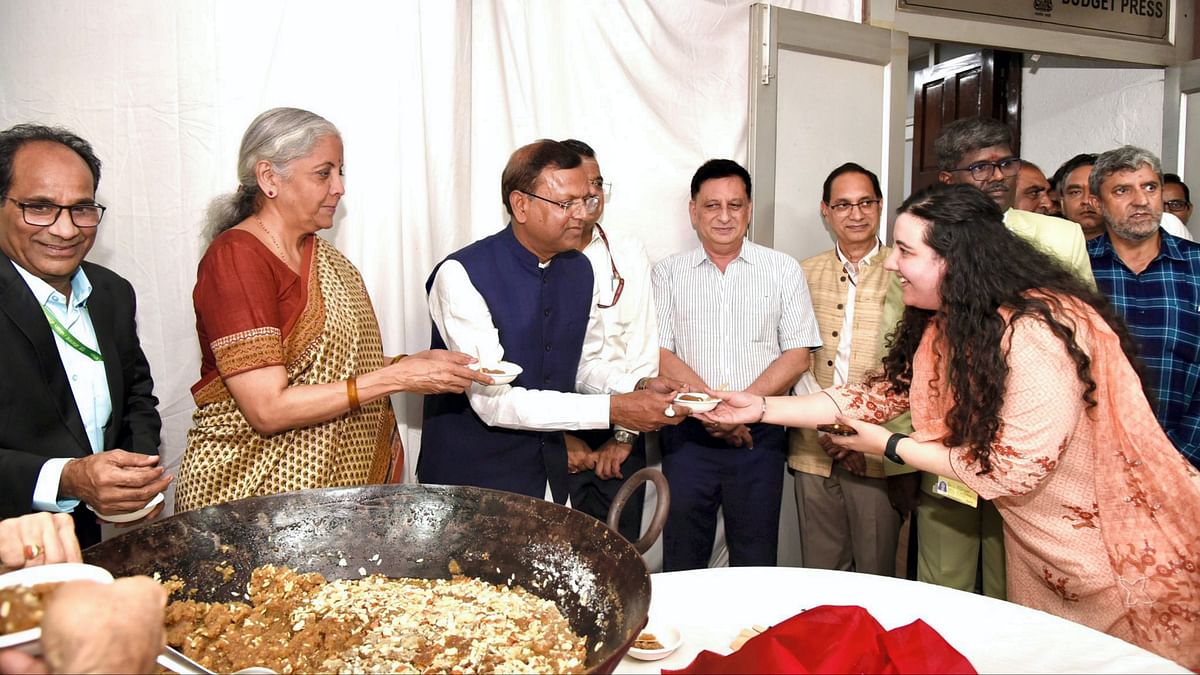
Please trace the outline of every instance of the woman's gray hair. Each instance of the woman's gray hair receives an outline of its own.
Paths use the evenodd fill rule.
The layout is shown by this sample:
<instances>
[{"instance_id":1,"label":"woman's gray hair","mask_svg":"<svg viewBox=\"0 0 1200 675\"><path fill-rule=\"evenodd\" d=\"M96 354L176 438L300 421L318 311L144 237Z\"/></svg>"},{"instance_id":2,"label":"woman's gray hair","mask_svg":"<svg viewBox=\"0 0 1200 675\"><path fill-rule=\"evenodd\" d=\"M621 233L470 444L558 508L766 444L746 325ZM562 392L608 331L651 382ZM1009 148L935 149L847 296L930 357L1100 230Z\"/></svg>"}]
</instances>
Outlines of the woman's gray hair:
<instances>
[{"instance_id":1,"label":"woman's gray hair","mask_svg":"<svg viewBox=\"0 0 1200 675\"><path fill-rule=\"evenodd\" d=\"M238 156L238 186L237 191L216 197L208 207L204 230L209 241L249 217L258 210L261 191L257 182L256 167L260 161L268 161L276 173L287 176L290 161L310 154L321 138L332 135L341 136L336 127L323 117L302 109L281 107L266 111L253 120L243 135Z\"/></svg>"},{"instance_id":2,"label":"woman's gray hair","mask_svg":"<svg viewBox=\"0 0 1200 675\"><path fill-rule=\"evenodd\" d=\"M1099 196L1101 192L1101 187L1105 179L1115 173L1125 171L1138 171L1143 166L1149 166L1160 179L1162 175L1161 164L1157 156L1149 151L1139 147L1130 145L1127 145L1101 153L1096 159L1089 180L1089 188L1092 194Z\"/></svg>"}]
</instances>

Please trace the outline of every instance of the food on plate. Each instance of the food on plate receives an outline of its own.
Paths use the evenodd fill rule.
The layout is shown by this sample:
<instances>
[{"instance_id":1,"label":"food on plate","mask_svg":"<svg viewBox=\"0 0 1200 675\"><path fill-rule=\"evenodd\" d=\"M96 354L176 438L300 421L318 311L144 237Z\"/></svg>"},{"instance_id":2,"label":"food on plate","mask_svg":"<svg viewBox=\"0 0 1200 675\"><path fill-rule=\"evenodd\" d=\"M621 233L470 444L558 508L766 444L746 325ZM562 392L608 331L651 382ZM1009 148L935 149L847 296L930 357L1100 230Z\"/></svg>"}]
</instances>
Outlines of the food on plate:
<instances>
[{"instance_id":1,"label":"food on plate","mask_svg":"<svg viewBox=\"0 0 1200 675\"><path fill-rule=\"evenodd\" d=\"M516 587L491 584L475 578L456 575L450 579L393 579L373 574L360 579L327 581L322 575L267 565L253 570L245 599L219 604L180 599L169 604L166 612L167 643L214 671L229 672L258 665L280 672L584 672L588 641L575 633L554 604Z\"/></svg>"},{"instance_id":2,"label":"food on plate","mask_svg":"<svg viewBox=\"0 0 1200 675\"><path fill-rule=\"evenodd\" d=\"M638 635L633 644L634 648L648 650L664 649L664 645L660 642L655 634L647 632L643 632Z\"/></svg>"},{"instance_id":3,"label":"food on plate","mask_svg":"<svg viewBox=\"0 0 1200 675\"><path fill-rule=\"evenodd\" d=\"M494 368L485 367L480 368L480 372L490 375L502 375L506 374L506 370Z\"/></svg>"},{"instance_id":4,"label":"food on plate","mask_svg":"<svg viewBox=\"0 0 1200 675\"><path fill-rule=\"evenodd\" d=\"M816 430L833 435L848 436L856 435L858 432L852 427L837 423L832 424L820 424L816 426Z\"/></svg>"},{"instance_id":5,"label":"food on plate","mask_svg":"<svg viewBox=\"0 0 1200 675\"><path fill-rule=\"evenodd\" d=\"M45 583L31 586L14 586L0 589L0 635L6 635L34 628L39 626L43 615L45 602L61 584L57 583Z\"/></svg>"},{"instance_id":6,"label":"food on plate","mask_svg":"<svg viewBox=\"0 0 1200 675\"><path fill-rule=\"evenodd\" d=\"M735 651L739 650L746 642L767 630L766 627L756 624L749 628L743 628L731 643L729 648Z\"/></svg>"},{"instance_id":7,"label":"food on plate","mask_svg":"<svg viewBox=\"0 0 1200 675\"><path fill-rule=\"evenodd\" d=\"M706 402L714 400L707 395L702 393L686 393L678 396L676 400L695 402Z\"/></svg>"}]
</instances>

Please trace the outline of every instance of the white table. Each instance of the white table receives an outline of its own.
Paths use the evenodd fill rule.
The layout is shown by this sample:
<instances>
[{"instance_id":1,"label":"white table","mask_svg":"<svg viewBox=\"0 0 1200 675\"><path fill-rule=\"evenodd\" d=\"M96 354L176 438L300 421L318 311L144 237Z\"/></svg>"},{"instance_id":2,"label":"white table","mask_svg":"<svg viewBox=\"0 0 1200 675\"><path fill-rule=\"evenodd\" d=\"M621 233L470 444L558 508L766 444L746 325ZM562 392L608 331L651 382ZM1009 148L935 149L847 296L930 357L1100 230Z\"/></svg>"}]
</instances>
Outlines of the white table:
<instances>
[{"instance_id":1,"label":"white table","mask_svg":"<svg viewBox=\"0 0 1200 675\"><path fill-rule=\"evenodd\" d=\"M742 568L705 569L652 575L651 622L666 622L679 628L684 638L680 648L664 660L645 662L627 656L618 664L617 673L657 673L664 668L675 669L687 666L703 648L725 655L738 632L755 624L771 626L809 608L821 605L858 605L866 608L885 629L892 629L922 618L970 661L979 673L1189 673L1181 666L1121 640L1073 622L1015 604L923 583L872 575L797 568Z\"/></svg>"}]
</instances>

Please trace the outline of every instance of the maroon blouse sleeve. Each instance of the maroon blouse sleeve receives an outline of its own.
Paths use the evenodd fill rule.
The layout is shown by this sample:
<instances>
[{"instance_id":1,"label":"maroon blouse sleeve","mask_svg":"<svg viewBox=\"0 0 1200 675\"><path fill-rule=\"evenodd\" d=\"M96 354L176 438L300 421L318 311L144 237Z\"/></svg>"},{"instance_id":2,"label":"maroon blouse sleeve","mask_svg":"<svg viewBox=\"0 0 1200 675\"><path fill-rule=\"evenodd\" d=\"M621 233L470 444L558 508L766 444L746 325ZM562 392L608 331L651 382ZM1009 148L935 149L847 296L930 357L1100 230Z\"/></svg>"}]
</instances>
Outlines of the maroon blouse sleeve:
<instances>
[{"instance_id":1,"label":"maroon blouse sleeve","mask_svg":"<svg viewBox=\"0 0 1200 675\"><path fill-rule=\"evenodd\" d=\"M197 316L197 328L206 362L210 359L223 378L258 368L284 364L282 329L291 312L285 312L287 301L296 289L299 278L271 255L252 234L231 229L214 240L200 263L193 299Z\"/></svg>"}]
</instances>

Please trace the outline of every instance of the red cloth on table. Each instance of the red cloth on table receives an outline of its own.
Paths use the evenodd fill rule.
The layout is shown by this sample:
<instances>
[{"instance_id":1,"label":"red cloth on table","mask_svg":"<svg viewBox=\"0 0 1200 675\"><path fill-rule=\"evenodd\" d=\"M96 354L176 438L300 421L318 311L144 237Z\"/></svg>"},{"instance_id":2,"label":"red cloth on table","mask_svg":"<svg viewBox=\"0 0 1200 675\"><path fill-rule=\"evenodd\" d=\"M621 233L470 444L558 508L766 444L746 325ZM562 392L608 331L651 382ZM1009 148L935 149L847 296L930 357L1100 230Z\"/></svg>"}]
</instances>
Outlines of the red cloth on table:
<instances>
[{"instance_id":1,"label":"red cloth on table","mask_svg":"<svg viewBox=\"0 0 1200 675\"><path fill-rule=\"evenodd\" d=\"M663 670L664 675L681 672L692 675L728 673L977 673L970 662L921 619L887 632L863 607L823 605L801 613L775 626L746 642L740 650L725 657L705 650L686 668L674 671Z\"/></svg>"}]
</instances>

